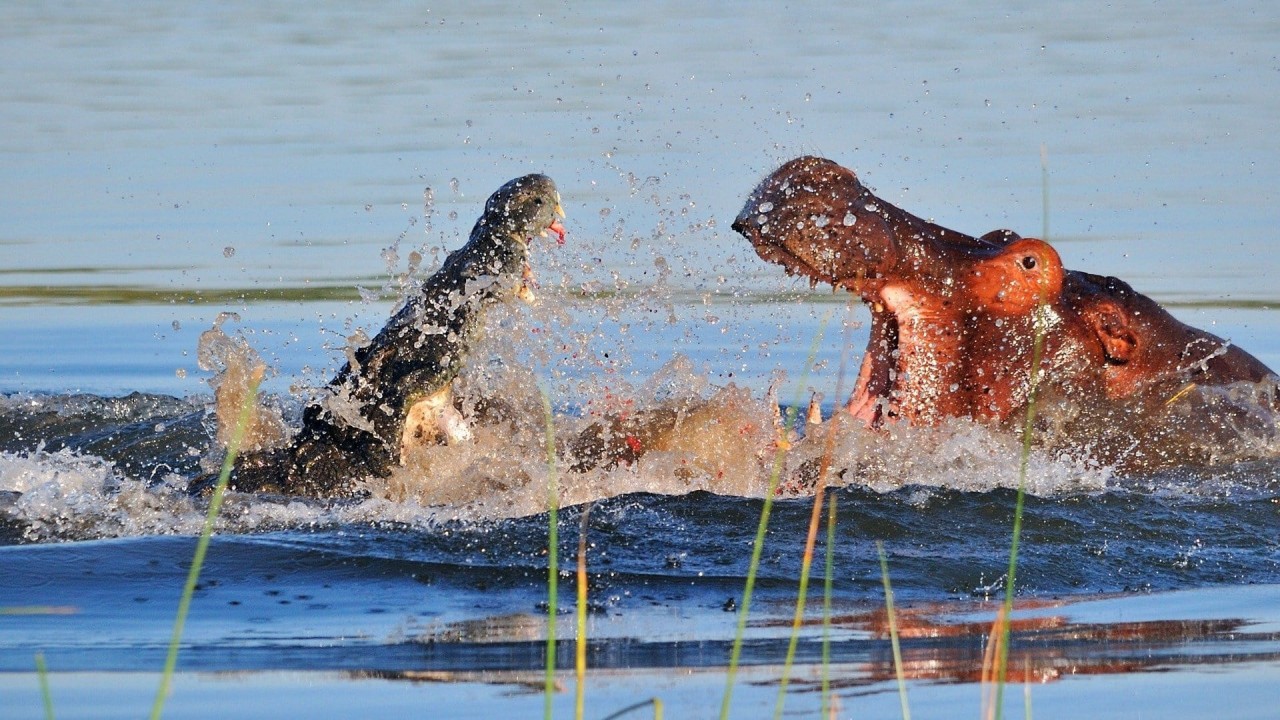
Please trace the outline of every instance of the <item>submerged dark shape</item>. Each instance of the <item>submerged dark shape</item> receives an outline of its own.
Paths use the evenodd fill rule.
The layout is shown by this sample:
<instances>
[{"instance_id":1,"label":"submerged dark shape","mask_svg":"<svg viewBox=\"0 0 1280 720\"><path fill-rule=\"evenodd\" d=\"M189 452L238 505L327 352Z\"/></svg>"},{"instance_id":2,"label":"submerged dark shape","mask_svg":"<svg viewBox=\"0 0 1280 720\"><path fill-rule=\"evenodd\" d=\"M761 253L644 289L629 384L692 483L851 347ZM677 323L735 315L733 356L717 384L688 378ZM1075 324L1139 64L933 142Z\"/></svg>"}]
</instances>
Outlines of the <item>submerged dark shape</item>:
<instances>
[{"instance_id":1,"label":"submerged dark shape","mask_svg":"<svg viewBox=\"0 0 1280 720\"><path fill-rule=\"evenodd\" d=\"M870 338L848 412L872 426L895 420L929 425L954 416L1008 423L1019 421L1028 402L1037 324L1041 333L1042 425L1055 423L1111 461L1147 442L1159 444L1159 458L1143 457L1141 466L1193 463L1214 459L1213 439L1206 444L1192 438L1202 430L1178 422L1180 405L1215 406L1214 396L1204 391L1236 383L1275 382L1274 373L1253 356L1216 336L1181 323L1155 302L1118 279L1064 269L1056 251L1048 243L1001 229L976 238L925 221L875 196L850 170L822 157L800 157L784 164L755 187L733 225L765 260L783 265L787 271L857 293L872 311ZM1274 416L1260 421L1274 432ZM1274 387L1260 394L1274 400Z\"/></svg>"},{"instance_id":2,"label":"submerged dark shape","mask_svg":"<svg viewBox=\"0 0 1280 720\"><path fill-rule=\"evenodd\" d=\"M484 309L513 296L528 293L528 239L552 231L563 238L562 211L555 183L545 175L531 174L507 182L489 198L465 245L448 256L440 269L429 278L367 345L356 349L319 399L305 407L301 429L288 447L247 455L238 464L232 486L241 490L263 490L319 496L351 495L361 478L387 477L400 462L404 446L434 441L441 436L456 438L468 433L452 406L451 387L481 329Z\"/></svg>"}]
</instances>

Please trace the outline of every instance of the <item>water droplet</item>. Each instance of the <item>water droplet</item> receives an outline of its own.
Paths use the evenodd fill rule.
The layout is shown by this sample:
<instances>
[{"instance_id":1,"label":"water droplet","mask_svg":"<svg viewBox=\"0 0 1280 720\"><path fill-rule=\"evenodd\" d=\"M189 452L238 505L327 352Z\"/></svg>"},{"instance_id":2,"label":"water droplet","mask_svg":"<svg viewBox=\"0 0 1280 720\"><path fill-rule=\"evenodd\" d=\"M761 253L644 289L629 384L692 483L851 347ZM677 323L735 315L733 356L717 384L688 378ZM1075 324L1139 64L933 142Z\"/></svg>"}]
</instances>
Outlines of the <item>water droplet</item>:
<instances>
[{"instance_id":1,"label":"water droplet","mask_svg":"<svg viewBox=\"0 0 1280 720\"><path fill-rule=\"evenodd\" d=\"M769 202L765 202L760 205L758 209L760 213L767 213L771 211L774 207L773 203Z\"/></svg>"},{"instance_id":2,"label":"water droplet","mask_svg":"<svg viewBox=\"0 0 1280 720\"><path fill-rule=\"evenodd\" d=\"M811 219L816 227L821 228L826 227L829 223L829 218L824 215L818 215L816 216L811 216Z\"/></svg>"},{"instance_id":3,"label":"water droplet","mask_svg":"<svg viewBox=\"0 0 1280 720\"><path fill-rule=\"evenodd\" d=\"M851 211L847 212L842 221L842 224L847 227L851 227L855 225L857 220L856 215Z\"/></svg>"},{"instance_id":4,"label":"water droplet","mask_svg":"<svg viewBox=\"0 0 1280 720\"><path fill-rule=\"evenodd\" d=\"M176 331L181 331L181 324L178 320L174 320L171 324L172 329Z\"/></svg>"},{"instance_id":5,"label":"water droplet","mask_svg":"<svg viewBox=\"0 0 1280 720\"><path fill-rule=\"evenodd\" d=\"M176 377L180 379L184 379L187 373L185 368L178 368L175 372Z\"/></svg>"},{"instance_id":6,"label":"water droplet","mask_svg":"<svg viewBox=\"0 0 1280 720\"><path fill-rule=\"evenodd\" d=\"M455 194L459 194L459 181L456 177L449 179L449 184L451 191Z\"/></svg>"},{"instance_id":7,"label":"water droplet","mask_svg":"<svg viewBox=\"0 0 1280 720\"><path fill-rule=\"evenodd\" d=\"M757 216L756 220L757 224L763 226L767 223L768 219L766 215L761 214Z\"/></svg>"},{"instance_id":8,"label":"water droplet","mask_svg":"<svg viewBox=\"0 0 1280 720\"><path fill-rule=\"evenodd\" d=\"M233 257L236 252L235 248L232 246L225 246L223 252L224 257L229 258Z\"/></svg>"},{"instance_id":9,"label":"water droplet","mask_svg":"<svg viewBox=\"0 0 1280 720\"><path fill-rule=\"evenodd\" d=\"M864 206L866 211L871 212L878 212L879 208L875 203L868 203Z\"/></svg>"}]
</instances>

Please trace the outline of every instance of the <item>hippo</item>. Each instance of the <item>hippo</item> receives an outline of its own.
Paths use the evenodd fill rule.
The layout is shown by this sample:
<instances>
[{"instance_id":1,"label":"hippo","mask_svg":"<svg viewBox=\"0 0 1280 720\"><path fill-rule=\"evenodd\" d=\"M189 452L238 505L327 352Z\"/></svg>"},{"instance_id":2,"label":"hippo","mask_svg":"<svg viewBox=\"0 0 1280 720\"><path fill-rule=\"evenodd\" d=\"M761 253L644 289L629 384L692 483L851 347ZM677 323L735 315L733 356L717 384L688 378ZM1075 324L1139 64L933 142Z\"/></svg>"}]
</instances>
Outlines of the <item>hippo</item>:
<instances>
[{"instance_id":1,"label":"hippo","mask_svg":"<svg viewBox=\"0 0 1280 720\"><path fill-rule=\"evenodd\" d=\"M976 237L930 223L874 195L851 170L827 159L805 155L785 163L757 185L732 225L764 260L782 265L788 273L850 291L870 307L870 336L847 412L872 428L896 422L931 426L955 417L1011 427L1024 422L1035 392L1037 426L1057 438L1057 444L1085 445L1102 461L1143 469L1232 459L1242 422L1265 434L1275 434L1275 414L1254 411L1241 395L1274 404L1275 373L1250 353L1212 334L1186 325L1120 279L1065 269L1057 252L1047 242L1001 229Z\"/></svg>"}]
</instances>

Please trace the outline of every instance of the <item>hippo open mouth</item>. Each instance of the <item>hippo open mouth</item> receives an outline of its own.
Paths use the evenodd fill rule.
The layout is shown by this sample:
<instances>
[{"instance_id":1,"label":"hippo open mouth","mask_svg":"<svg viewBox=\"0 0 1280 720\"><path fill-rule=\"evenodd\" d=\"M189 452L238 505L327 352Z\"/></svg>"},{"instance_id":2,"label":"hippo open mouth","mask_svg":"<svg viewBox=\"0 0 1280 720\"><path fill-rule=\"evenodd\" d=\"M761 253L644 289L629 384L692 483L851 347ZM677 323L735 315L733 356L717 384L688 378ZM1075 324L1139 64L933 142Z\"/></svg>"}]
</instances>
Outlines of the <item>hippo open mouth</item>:
<instances>
[{"instance_id":1,"label":"hippo open mouth","mask_svg":"<svg viewBox=\"0 0 1280 720\"><path fill-rule=\"evenodd\" d=\"M1053 250L1041 242L1021 240L1011 233L996 233L980 239L954 232L918 218L873 195L850 170L826 159L803 157L786 164L757 187L732 226L751 241L761 258L782 264L787 271L854 292L869 306L872 318L870 337L848 412L872 425L901 416L913 420L932 420L946 414L945 401L963 396L987 396L987 402L969 402L980 416L1004 416L1016 405L1025 383L996 382L1009 376L1008 370L977 376L966 368L963 349L977 330L970 308L975 290L984 294L982 305L1008 317L1010 324L1019 324L1016 317L1034 305L1039 295L1061 284L1061 266ZM1004 340L1004 351L1030 364L1030 343Z\"/></svg>"},{"instance_id":2,"label":"hippo open mouth","mask_svg":"<svg viewBox=\"0 0 1280 720\"><path fill-rule=\"evenodd\" d=\"M948 416L1005 421L1030 399L1034 366L1050 387L1069 397L1113 401L1147 392L1175 391L1189 382L1223 384L1243 379L1256 381L1271 373L1262 363L1220 339L1180 323L1155 303L1118 280L1065 270L1056 251L1045 242L1001 229L976 238L925 221L873 195L851 170L819 157L800 157L785 164L758 184L733 224L763 259L783 265L788 272L858 294L871 310L870 337L855 390L846 409L872 426L894 419L930 424Z\"/></svg>"}]
</instances>

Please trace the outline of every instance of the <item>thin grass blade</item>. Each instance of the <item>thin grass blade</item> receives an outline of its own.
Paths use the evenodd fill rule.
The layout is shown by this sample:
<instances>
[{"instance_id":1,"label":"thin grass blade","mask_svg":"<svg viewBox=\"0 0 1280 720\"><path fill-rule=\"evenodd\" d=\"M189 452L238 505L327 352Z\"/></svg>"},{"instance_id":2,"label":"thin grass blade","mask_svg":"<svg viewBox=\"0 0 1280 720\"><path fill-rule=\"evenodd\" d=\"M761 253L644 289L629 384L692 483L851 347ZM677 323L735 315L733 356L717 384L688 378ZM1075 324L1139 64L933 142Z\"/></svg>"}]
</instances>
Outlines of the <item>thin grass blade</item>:
<instances>
[{"instance_id":1,"label":"thin grass blade","mask_svg":"<svg viewBox=\"0 0 1280 720\"><path fill-rule=\"evenodd\" d=\"M887 560L882 541L876 541L880 564L886 603L886 609L890 632L891 645L895 671L898 687L901 710L903 720L910 720L911 716L905 682L905 674L902 660L893 594L889 577Z\"/></svg>"},{"instance_id":2,"label":"thin grass blade","mask_svg":"<svg viewBox=\"0 0 1280 720\"><path fill-rule=\"evenodd\" d=\"M249 389L241 405L233 432L228 444L220 474L211 497L201 534L198 538L192 562L180 600L161 680L150 714L151 720L159 720L172 685L182 635L194 592L207 551L215 523L224 499L229 479L252 417L259 390L266 368L260 365L252 371Z\"/></svg>"},{"instance_id":3,"label":"thin grass blade","mask_svg":"<svg viewBox=\"0 0 1280 720\"><path fill-rule=\"evenodd\" d=\"M1011 633L1008 628L1011 618L1016 581L1016 572L1030 452L1036 412L1037 393L1040 380L1044 338L1048 322L1045 316L1048 303L1046 288L1041 288L1040 301L1036 309L1033 337L1033 348L1029 382L1027 410L1023 427L1018 490L1016 502L1004 604L1005 631L1001 634L996 661L996 682L994 716L998 720L1002 717L1004 688L1007 676L1008 653ZM1047 241L1049 233L1049 194L1047 146L1041 145L1043 215L1043 239Z\"/></svg>"},{"instance_id":4,"label":"thin grass blade","mask_svg":"<svg viewBox=\"0 0 1280 720\"><path fill-rule=\"evenodd\" d=\"M720 720L728 720L733 688L740 659L743 639L756 577L759 567L773 501L780 479L787 450L786 438L794 427L800 398L800 390L804 386L815 360L820 342L830 317L829 312L822 322L812 342L800 382L797 386L797 396L786 414L778 448L775 454L769 482L763 504L755 538L741 605L738 616L734 642L732 646L720 714Z\"/></svg>"},{"instance_id":5,"label":"thin grass blade","mask_svg":"<svg viewBox=\"0 0 1280 720\"><path fill-rule=\"evenodd\" d=\"M782 674L775 704L774 719L779 720L783 712L789 680L791 674L806 606L808 585L818 530L821 522L823 503L826 493L826 484L834 453L835 442L844 414L837 411L832 417L824 437L824 448L814 489L814 500L808 527L790 636ZM854 323L846 321L835 397L843 398L843 386L847 368L849 340L849 331ZM852 318L855 297L851 295L847 306L848 314ZM819 339L831 317L829 313L824 319L819 334Z\"/></svg>"},{"instance_id":6,"label":"thin grass blade","mask_svg":"<svg viewBox=\"0 0 1280 720\"><path fill-rule=\"evenodd\" d=\"M577 593L576 614L577 624L575 642L575 674L576 678L575 699L575 719L580 720L584 717L585 683L587 639L587 609L588 589L587 566L587 538L590 503L583 505L580 523L577 563L576 589Z\"/></svg>"},{"instance_id":7,"label":"thin grass blade","mask_svg":"<svg viewBox=\"0 0 1280 720\"><path fill-rule=\"evenodd\" d=\"M552 408L547 390L539 384L539 388L545 416L545 436L548 470L547 500L548 504L548 615L544 696L544 717L549 720L553 717L553 697L555 690L557 601L558 596L558 523L559 487Z\"/></svg>"},{"instance_id":8,"label":"thin grass blade","mask_svg":"<svg viewBox=\"0 0 1280 720\"><path fill-rule=\"evenodd\" d=\"M828 717L832 708L830 688L830 635L832 611L832 595L834 570L835 531L837 516L837 494L831 490L828 494L827 532L826 537L823 606L821 689L821 708L820 717Z\"/></svg>"},{"instance_id":9,"label":"thin grass blade","mask_svg":"<svg viewBox=\"0 0 1280 720\"><path fill-rule=\"evenodd\" d=\"M47 668L44 655L41 651L35 654L35 664L42 698L45 720L54 720L54 709Z\"/></svg>"}]
</instances>

